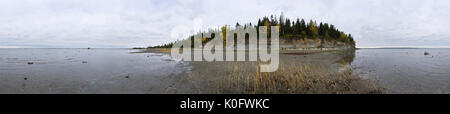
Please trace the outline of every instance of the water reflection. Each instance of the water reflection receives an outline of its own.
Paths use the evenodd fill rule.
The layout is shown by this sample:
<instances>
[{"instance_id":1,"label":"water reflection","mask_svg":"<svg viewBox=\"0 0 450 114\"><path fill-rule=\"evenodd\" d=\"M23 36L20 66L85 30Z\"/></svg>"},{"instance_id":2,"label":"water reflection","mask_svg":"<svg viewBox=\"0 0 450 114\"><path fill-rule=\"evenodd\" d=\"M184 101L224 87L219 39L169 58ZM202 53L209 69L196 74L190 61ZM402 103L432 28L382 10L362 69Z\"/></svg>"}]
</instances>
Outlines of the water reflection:
<instances>
[{"instance_id":1,"label":"water reflection","mask_svg":"<svg viewBox=\"0 0 450 114\"><path fill-rule=\"evenodd\" d=\"M225 74L228 62L187 62L173 61L168 54L154 53L132 53L136 50L119 49L5 49L0 49L0 93L207 93L213 90L204 88L212 87L214 80L220 79ZM450 49L360 49L358 50L335 51L306 53L295 51L283 51L280 55L280 64L287 66L294 64L310 64L322 66L331 72L335 71L340 72L347 70L351 70L360 77L374 79L394 93L450 93ZM32 65L27 64L28 61L34 61ZM424 55L425 51L430 54ZM209 79L205 81L199 79Z\"/></svg>"}]
</instances>

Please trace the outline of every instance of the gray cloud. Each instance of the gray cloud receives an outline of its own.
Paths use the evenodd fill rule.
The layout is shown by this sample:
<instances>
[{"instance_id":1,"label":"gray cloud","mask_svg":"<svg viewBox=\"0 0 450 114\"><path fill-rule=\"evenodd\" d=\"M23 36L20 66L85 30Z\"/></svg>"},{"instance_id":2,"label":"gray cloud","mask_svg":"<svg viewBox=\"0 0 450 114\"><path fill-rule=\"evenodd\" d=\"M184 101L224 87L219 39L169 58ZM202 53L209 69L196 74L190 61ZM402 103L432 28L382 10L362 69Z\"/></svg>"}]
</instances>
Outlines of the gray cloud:
<instances>
[{"instance_id":1,"label":"gray cloud","mask_svg":"<svg viewBox=\"0 0 450 114\"><path fill-rule=\"evenodd\" d=\"M1 0L0 5L0 47L129 47L154 45L171 42L177 39L170 37L170 33L173 28L181 25L194 29L194 19L201 19L204 27L219 26L227 24L233 25L237 22L244 23L250 22L255 23L258 18L272 14L279 14L283 12L288 18L303 18L326 22L336 25L339 29L351 34L355 37L358 47L391 46L449 46L450 38L450 21L450 1L446 0L203 0L71 0Z\"/></svg>"}]
</instances>

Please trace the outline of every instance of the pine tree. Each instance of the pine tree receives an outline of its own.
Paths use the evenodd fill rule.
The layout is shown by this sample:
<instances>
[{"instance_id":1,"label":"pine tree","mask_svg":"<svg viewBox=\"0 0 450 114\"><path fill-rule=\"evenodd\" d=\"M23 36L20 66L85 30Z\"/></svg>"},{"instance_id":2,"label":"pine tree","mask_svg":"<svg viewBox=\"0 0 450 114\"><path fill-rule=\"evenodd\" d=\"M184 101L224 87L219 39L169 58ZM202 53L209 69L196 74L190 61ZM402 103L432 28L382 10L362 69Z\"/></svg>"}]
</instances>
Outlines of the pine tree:
<instances>
[{"instance_id":1,"label":"pine tree","mask_svg":"<svg viewBox=\"0 0 450 114\"><path fill-rule=\"evenodd\" d=\"M306 21L305 23L304 19L301 19L300 24L300 26L301 30L300 28L301 32L299 33L305 36L307 35L306 30L307 29L306 26Z\"/></svg>"}]
</instances>

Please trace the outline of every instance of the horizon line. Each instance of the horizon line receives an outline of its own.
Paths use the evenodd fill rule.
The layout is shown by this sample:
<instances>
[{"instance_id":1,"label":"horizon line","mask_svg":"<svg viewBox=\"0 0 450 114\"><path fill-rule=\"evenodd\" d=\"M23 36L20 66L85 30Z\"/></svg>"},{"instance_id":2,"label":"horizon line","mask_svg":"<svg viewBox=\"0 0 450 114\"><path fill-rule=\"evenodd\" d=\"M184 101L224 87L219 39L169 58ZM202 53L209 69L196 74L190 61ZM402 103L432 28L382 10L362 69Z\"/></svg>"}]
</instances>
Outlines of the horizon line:
<instances>
[{"instance_id":1,"label":"horizon line","mask_svg":"<svg viewBox=\"0 0 450 114\"><path fill-rule=\"evenodd\" d=\"M7 47L0 46L0 49L125 49L142 48L147 48L145 47L138 47L140 46L134 47L81 47L83 48L79 47L15 47L5 46ZM358 46L355 48L360 49L387 49L391 48L396 49L405 49L407 48L412 49L418 49L435 48L437 49L442 48L450 48L450 46Z\"/></svg>"},{"instance_id":2,"label":"horizon line","mask_svg":"<svg viewBox=\"0 0 450 114\"><path fill-rule=\"evenodd\" d=\"M450 46L356 46L356 48L361 48L365 49L363 48L370 49L379 49L394 48L406 48L417 49L432 48L450 48Z\"/></svg>"}]
</instances>

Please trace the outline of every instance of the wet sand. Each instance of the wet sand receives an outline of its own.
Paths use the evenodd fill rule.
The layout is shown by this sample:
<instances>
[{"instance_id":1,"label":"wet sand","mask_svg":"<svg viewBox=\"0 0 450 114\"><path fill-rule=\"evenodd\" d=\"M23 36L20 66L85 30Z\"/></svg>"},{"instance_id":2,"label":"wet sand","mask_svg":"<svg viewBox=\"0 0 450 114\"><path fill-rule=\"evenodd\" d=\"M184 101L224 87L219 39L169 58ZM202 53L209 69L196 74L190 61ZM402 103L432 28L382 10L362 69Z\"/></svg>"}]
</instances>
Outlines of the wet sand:
<instances>
[{"instance_id":1,"label":"wet sand","mask_svg":"<svg viewBox=\"0 0 450 114\"><path fill-rule=\"evenodd\" d=\"M183 73L190 71L191 67L187 63L172 61L168 55L157 53L132 53L137 50L121 49L24 49L0 49L0 93L15 94L31 93L38 94L54 93L61 94L82 94L86 93L95 94L121 94L130 93L137 94L170 93L168 91L174 83L178 83L178 79L183 79L176 76L184 76ZM33 61L35 64L27 64L28 61Z\"/></svg>"}]
</instances>

